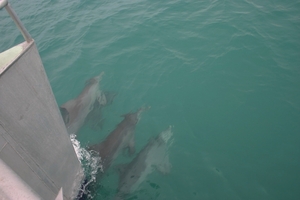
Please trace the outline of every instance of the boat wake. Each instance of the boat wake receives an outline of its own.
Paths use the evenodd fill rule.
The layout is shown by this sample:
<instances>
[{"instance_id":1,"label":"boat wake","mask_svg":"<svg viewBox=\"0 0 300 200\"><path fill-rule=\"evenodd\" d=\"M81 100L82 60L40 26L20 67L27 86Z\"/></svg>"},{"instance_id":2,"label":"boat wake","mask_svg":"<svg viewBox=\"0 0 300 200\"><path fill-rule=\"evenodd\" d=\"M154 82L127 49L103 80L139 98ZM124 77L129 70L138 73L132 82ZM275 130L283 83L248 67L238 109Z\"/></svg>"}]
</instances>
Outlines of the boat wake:
<instances>
[{"instance_id":1,"label":"boat wake","mask_svg":"<svg viewBox=\"0 0 300 200\"><path fill-rule=\"evenodd\" d=\"M85 177L81 185L81 187L78 194L77 199L92 199L91 191L87 188L91 185L96 182L96 178L98 170L102 171L101 159L98 154L93 151L89 151L83 147L80 146L80 142L76 139L76 135L72 134L71 133L70 138L77 156L80 162L82 167L84 170L84 177Z\"/></svg>"}]
</instances>

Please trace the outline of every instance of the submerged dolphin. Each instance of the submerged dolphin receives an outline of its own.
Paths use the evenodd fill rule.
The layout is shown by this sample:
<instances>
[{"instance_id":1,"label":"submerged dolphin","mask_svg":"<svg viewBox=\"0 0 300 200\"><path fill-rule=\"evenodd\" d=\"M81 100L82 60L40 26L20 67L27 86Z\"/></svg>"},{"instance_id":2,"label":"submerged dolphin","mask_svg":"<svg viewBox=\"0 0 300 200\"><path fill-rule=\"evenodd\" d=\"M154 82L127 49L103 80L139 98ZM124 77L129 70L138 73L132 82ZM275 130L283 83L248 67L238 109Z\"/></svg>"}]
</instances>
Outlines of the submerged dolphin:
<instances>
[{"instance_id":1,"label":"submerged dolphin","mask_svg":"<svg viewBox=\"0 0 300 200\"><path fill-rule=\"evenodd\" d=\"M129 152L129 154L133 154L135 151L135 146L134 133L136 125L140 118L140 114L145 110L149 108L143 108L142 107L138 111L134 113L130 113L123 115L124 119L117 126L105 139L105 140L98 144L91 146L90 149L95 151L99 153L99 155L101 158L102 172L106 172L106 171L110 166L113 160L118 156L122 149L127 148L128 148Z\"/></svg>"},{"instance_id":2,"label":"submerged dolphin","mask_svg":"<svg viewBox=\"0 0 300 200\"><path fill-rule=\"evenodd\" d=\"M118 187L118 192L114 200L123 199L127 195L135 191L142 182L146 179L147 175L153 171L153 167L158 170L164 174L170 173L171 166L168 155L168 147L172 144L168 145L168 141L169 141L173 134L170 126L168 129L160 133L156 138L152 138L148 143L129 164L120 165L118 169L120 175Z\"/></svg>"},{"instance_id":3,"label":"submerged dolphin","mask_svg":"<svg viewBox=\"0 0 300 200\"><path fill-rule=\"evenodd\" d=\"M104 95L105 95L106 103L105 105L101 105L98 101L96 101L93 107L93 109L88 115L85 122L89 127L95 131L97 131L100 129L102 129L104 118L102 118L102 108L111 104L117 94L117 93L107 91L103 91Z\"/></svg>"},{"instance_id":4,"label":"submerged dolphin","mask_svg":"<svg viewBox=\"0 0 300 200\"><path fill-rule=\"evenodd\" d=\"M87 116L93 108L96 102L100 105L105 105L106 103L106 98L104 94L100 89L99 83L101 80L104 73L103 71L101 74L97 76L92 78L86 82L85 88L83 90L79 95L77 98L71 100L60 106L61 113L66 126L67 130L69 134L76 134L80 128L83 124Z\"/></svg>"}]
</instances>

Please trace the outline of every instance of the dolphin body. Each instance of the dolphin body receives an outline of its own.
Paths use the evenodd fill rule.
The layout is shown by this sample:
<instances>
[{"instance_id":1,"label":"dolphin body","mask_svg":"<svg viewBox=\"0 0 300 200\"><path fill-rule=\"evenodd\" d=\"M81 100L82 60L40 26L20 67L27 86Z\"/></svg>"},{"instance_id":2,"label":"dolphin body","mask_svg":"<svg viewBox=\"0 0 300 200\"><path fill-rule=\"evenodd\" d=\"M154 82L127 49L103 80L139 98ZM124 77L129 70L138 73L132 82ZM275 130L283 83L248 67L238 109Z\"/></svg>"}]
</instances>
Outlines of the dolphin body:
<instances>
[{"instance_id":1,"label":"dolphin body","mask_svg":"<svg viewBox=\"0 0 300 200\"><path fill-rule=\"evenodd\" d=\"M119 154L123 149L128 148L130 156L131 155L135 153L135 146L134 133L136 125L140 118L140 114L145 110L149 108L140 108L137 112L133 113L130 113L123 115L124 118L117 126L105 139L105 140L98 144L92 146L88 149L98 152L101 158L102 172L106 173L106 171L110 166L112 162Z\"/></svg>"},{"instance_id":2,"label":"dolphin body","mask_svg":"<svg viewBox=\"0 0 300 200\"><path fill-rule=\"evenodd\" d=\"M99 83L101 80L104 73L103 71L101 74L88 80L83 90L79 95L78 97L67 102L60 106L61 113L66 126L67 130L69 134L76 134L80 128L83 124L87 116L94 107L95 104L101 105L105 105L107 101L105 96L104 94L100 89Z\"/></svg>"},{"instance_id":3,"label":"dolphin body","mask_svg":"<svg viewBox=\"0 0 300 200\"><path fill-rule=\"evenodd\" d=\"M116 196L115 195L115 200L119 200L124 198L127 195L135 191L139 186L153 170L153 167L162 173L165 174L169 173L171 169L171 165L169 161L168 150L168 146L169 148L168 142L173 134L170 126L168 129L162 132L155 138L150 139L148 143L129 164L124 164L119 166L118 169L120 177L118 187L118 192Z\"/></svg>"},{"instance_id":4,"label":"dolphin body","mask_svg":"<svg viewBox=\"0 0 300 200\"><path fill-rule=\"evenodd\" d=\"M131 156L135 151L135 146L134 133L136 125L140 119L140 116L142 112L149 109L151 107L141 107L137 112L133 113L129 113L121 116L125 118L116 126L116 127L101 143L90 146L88 149L94 151L99 154L101 159L100 163L100 167L101 172L97 174L97 179L101 179L103 175L107 170L115 159L120 153L124 149L128 149ZM90 183L89 180L84 180L81 186L81 190L76 198L82 200L90 199L90 194L97 190L97 186L95 182Z\"/></svg>"},{"instance_id":5,"label":"dolphin body","mask_svg":"<svg viewBox=\"0 0 300 200\"><path fill-rule=\"evenodd\" d=\"M117 93L108 91L103 91L106 100L106 104L105 105L101 105L98 101L95 101L95 103L93 107L93 110L91 110L86 118L85 122L92 130L97 131L101 129L102 129L104 120L105 120L102 116L102 108L111 104L112 104L113 101Z\"/></svg>"}]
</instances>

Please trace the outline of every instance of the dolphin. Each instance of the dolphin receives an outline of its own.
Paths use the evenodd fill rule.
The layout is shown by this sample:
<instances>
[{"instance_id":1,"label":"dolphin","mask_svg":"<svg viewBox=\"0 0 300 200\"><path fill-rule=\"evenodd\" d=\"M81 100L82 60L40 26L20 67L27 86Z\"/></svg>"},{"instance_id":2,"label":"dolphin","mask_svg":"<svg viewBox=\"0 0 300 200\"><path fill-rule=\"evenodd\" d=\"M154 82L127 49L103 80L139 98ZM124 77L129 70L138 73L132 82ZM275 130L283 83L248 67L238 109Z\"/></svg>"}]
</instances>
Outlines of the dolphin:
<instances>
[{"instance_id":1,"label":"dolphin","mask_svg":"<svg viewBox=\"0 0 300 200\"><path fill-rule=\"evenodd\" d=\"M89 149L97 152L101 158L101 170L104 174L115 159L123 149L128 149L130 155L135 154L135 145L134 134L136 125L140 119L140 116L142 112L150 108L151 107L141 107L138 111L134 113L129 113L121 116L125 117L108 136L101 143L93 145Z\"/></svg>"},{"instance_id":2,"label":"dolphin","mask_svg":"<svg viewBox=\"0 0 300 200\"><path fill-rule=\"evenodd\" d=\"M105 95L100 89L99 83L101 80L104 73L104 71L97 76L92 78L87 81L85 86L83 90L79 95L78 97L67 102L60 106L61 113L66 126L67 130L69 134L76 134L80 128L83 124L87 116L94 107L94 106L97 101L97 104L101 105L105 105L106 103L106 99Z\"/></svg>"},{"instance_id":3,"label":"dolphin","mask_svg":"<svg viewBox=\"0 0 300 200\"><path fill-rule=\"evenodd\" d=\"M112 104L113 101L117 93L109 91L103 91L104 95L105 95L106 103L105 105L101 105L98 101L96 101L93 107L93 109L88 115L85 122L92 130L97 131L101 129L102 129L104 118L102 118L102 108L111 104Z\"/></svg>"},{"instance_id":4,"label":"dolphin","mask_svg":"<svg viewBox=\"0 0 300 200\"><path fill-rule=\"evenodd\" d=\"M173 140L170 140L173 136L171 125L168 129L162 132L155 138L150 139L146 146L144 147L130 163L126 164L122 164L118 166L119 175L118 192L116 196L115 195L115 200L123 199L127 195L135 191L139 186L154 169L156 169L164 174L168 174L171 169L171 165L169 161L168 150L169 146L172 144Z\"/></svg>"}]
</instances>

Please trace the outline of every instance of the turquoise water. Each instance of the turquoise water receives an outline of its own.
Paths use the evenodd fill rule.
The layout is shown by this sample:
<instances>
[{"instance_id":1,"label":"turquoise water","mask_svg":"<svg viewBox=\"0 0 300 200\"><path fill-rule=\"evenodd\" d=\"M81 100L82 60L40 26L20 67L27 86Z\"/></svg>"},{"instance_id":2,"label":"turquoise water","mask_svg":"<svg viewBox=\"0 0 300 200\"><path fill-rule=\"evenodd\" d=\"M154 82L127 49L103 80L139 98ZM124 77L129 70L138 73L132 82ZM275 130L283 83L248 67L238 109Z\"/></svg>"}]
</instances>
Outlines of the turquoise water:
<instances>
[{"instance_id":1,"label":"turquoise water","mask_svg":"<svg viewBox=\"0 0 300 200\"><path fill-rule=\"evenodd\" d=\"M170 161L173 167L170 174L166 176L154 171L135 193L127 199L174 199L233 200L237 199L254 200L298 200L300 196L300 37L300 1L218 0L198 1L194 0L150 1L143 0L81 1L77 0L51 1L21 1L11 0L10 3L36 42L55 96L59 105L77 96L83 88L86 80L104 71L105 75L101 83L101 89L117 92L113 104L105 108L103 112L104 122L102 130L94 131L85 125L78 134L78 139L83 146L101 141L122 119L119 115L135 110L144 105L150 105L151 109L144 113L136 129L136 150L140 151L150 138L173 124L174 142L169 151ZM23 38L5 11L0 10L0 52L21 42ZM118 178L114 170L110 170L99 187L95 199L112 199L116 192ZM116 162L129 162L132 158L120 156Z\"/></svg>"}]
</instances>

